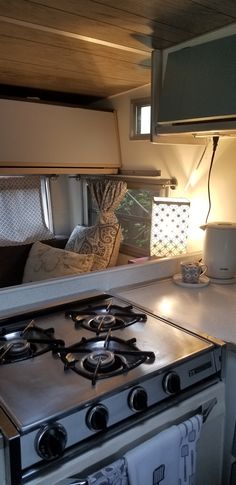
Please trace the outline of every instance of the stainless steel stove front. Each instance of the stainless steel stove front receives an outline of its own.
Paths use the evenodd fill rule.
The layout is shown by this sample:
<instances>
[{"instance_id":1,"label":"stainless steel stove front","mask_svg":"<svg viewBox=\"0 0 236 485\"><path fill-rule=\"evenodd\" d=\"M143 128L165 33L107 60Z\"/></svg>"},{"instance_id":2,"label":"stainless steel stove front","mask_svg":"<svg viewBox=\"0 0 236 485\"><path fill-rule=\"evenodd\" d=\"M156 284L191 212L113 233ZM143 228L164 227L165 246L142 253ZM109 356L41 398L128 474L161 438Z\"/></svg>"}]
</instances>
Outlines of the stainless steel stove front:
<instances>
[{"instance_id":1,"label":"stainless steel stove front","mask_svg":"<svg viewBox=\"0 0 236 485\"><path fill-rule=\"evenodd\" d=\"M174 424L180 423L198 413L202 413L206 417L198 444L197 478L196 485L208 484L206 485L222 485L222 466L225 406L224 400L225 390L223 382L219 381L205 388L201 386L192 396L187 392L182 400L174 400L171 405L163 403L144 414L139 414L135 420L118 425L116 429L109 429L105 436L103 433L95 435L91 440L72 448L65 453L64 457L53 462L44 464L40 470L33 466L17 476L13 465L12 474L10 479L9 470L5 459L5 465L0 472L0 483L4 485L17 485L21 484L34 485L70 485L74 484L89 485L87 479L89 474L99 470L104 466L124 456L127 451L134 448L141 443L145 443L148 439ZM17 464L18 455L14 456Z\"/></svg>"},{"instance_id":2,"label":"stainless steel stove front","mask_svg":"<svg viewBox=\"0 0 236 485\"><path fill-rule=\"evenodd\" d=\"M141 321L113 333L118 337L127 340L135 338L138 347L145 351L153 351L156 359L150 363L145 362L131 371L108 379L99 380L94 383L70 369L64 370L63 362L56 356L48 352L33 359L12 364L0 366L0 386L2 398L1 430L4 436L6 458L4 462L7 469L6 484L17 485L24 483L56 483L56 481L45 482L39 481L48 473L54 475L53 468L66 469L66 463L76 462L78 454L87 454L88 450L109 439L113 440L113 448L118 436L155 414L163 415L163 409L179 408L181 402L220 381L223 345L216 345L208 341L189 334L148 314L147 322ZM52 313L35 317L38 326L42 328L54 327L57 339L65 339L69 346L74 344L84 337L91 339L91 332L83 328L77 328L72 321L65 317L64 311L55 309ZM117 304L125 305L121 300L115 300ZM133 311L141 313L137 307ZM187 412L193 412L192 406ZM62 471L63 477L68 476Z\"/></svg>"}]
</instances>

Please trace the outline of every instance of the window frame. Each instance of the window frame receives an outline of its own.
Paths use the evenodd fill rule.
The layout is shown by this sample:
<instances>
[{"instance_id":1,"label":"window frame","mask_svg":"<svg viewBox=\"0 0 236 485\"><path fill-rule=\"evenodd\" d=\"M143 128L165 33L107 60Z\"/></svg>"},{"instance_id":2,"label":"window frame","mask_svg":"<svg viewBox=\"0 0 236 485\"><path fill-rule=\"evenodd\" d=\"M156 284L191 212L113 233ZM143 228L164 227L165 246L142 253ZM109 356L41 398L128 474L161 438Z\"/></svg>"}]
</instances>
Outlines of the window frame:
<instances>
[{"instance_id":1,"label":"window frame","mask_svg":"<svg viewBox=\"0 0 236 485\"><path fill-rule=\"evenodd\" d=\"M137 132L137 112L141 107L150 106L150 110L151 108L151 99L150 97L147 97L143 98L131 99L130 104L130 140L150 140L151 136L151 112L150 115L150 129L149 133L142 134Z\"/></svg>"},{"instance_id":2,"label":"window frame","mask_svg":"<svg viewBox=\"0 0 236 485\"><path fill-rule=\"evenodd\" d=\"M50 176L48 176L42 175L41 177L40 175L41 183L41 188L42 206L46 225L51 232L54 233L54 226L53 222L52 205L51 197L50 180Z\"/></svg>"}]
</instances>

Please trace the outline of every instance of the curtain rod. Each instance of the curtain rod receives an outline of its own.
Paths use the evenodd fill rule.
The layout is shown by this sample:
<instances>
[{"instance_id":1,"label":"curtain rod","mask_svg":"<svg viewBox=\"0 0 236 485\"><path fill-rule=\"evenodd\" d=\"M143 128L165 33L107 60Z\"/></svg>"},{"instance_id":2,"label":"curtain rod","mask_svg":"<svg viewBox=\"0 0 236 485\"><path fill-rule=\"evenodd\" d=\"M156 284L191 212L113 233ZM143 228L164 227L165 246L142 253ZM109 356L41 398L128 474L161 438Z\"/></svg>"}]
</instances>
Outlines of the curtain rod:
<instances>
[{"instance_id":1,"label":"curtain rod","mask_svg":"<svg viewBox=\"0 0 236 485\"><path fill-rule=\"evenodd\" d=\"M91 179L95 180L116 179L122 180L128 182L138 183L143 182L143 184L152 185L171 188L173 190L177 188L178 182L175 177L169 178L161 178L153 176L143 176L131 175L127 176L116 174L118 175L72 175L68 178L74 178L79 181L80 180L84 180Z\"/></svg>"},{"instance_id":2,"label":"curtain rod","mask_svg":"<svg viewBox=\"0 0 236 485\"><path fill-rule=\"evenodd\" d=\"M175 177L171 178L161 178L152 176L139 176L131 175L127 176L121 175L111 175L107 178L112 179L117 179L129 181L148 182L146 183L152 184L169 186L173 186L175 188L178 184L177 180Z\"/></svg>"}]
</instances>

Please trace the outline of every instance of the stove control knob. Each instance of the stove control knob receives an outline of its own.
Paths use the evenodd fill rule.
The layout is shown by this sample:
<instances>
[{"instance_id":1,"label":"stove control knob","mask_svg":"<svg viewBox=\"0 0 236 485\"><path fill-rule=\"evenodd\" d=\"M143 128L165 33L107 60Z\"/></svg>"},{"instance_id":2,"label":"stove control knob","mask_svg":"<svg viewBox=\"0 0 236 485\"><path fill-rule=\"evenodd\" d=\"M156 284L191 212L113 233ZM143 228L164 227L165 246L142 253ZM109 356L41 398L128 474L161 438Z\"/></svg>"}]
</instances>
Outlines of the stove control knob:
<instances>
[{"instance_id":1,"label":"stove control knob","mask_svg":"<svg viewBox=\"0 0 236 485\"><path fill-rule=\"evenodd\" d=\"M171 371L165 375L163 379L163 387L166 393L170 395L174 395L179 393L181 389L181 383L179 375L175 372Z\"/></svg>"},{"instance_id":2,"label":"stove control knob","mask_svg":"<svg viewBox=\"0 0 236 485\"><path fill-rule=\"evenodd\" d=\"M128 397L128 399L129 407L134 411L143 411L147 409L148 405L148 398L147 393L144 388L140 387L137 387L131 391Z\"/></svg>"},{"instance_id":3,"label":"stove control knob","mask_svg":"<svg viewBox=\"0 0 236 485\"><path fill-rule=\"evenodd\" d=\"M66 431L64 427L58 423L54 423L56 424L48 425L44 426L39 432L36 437L35 447L38 454L43 460L49 461L58 458L63 455L67 440L67 435Z\"/></svg>"},{"instance_id":4,"label":"stove control knob","mask_svg":"<svg viewBox=\"0 0 236 485\"><path fill-rule=\"evenodd\" d=\"M107 408L105 406L101 405L96 405L89 410L86 417L86 421L87 425L91 430L96 431L101 431L106 429L107 428L108 418L109 417Z\"/></svg>"}]
</instances>

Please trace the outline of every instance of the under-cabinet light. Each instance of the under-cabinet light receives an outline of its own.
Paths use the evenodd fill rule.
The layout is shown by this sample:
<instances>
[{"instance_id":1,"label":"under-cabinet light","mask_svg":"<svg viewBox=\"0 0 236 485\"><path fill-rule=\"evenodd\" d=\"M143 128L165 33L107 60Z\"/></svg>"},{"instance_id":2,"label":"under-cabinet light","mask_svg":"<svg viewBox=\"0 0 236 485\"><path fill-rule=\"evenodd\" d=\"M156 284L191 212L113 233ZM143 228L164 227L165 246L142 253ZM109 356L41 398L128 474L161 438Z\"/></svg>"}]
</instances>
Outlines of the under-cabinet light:
<instances>
[{"instance_id":1,"label":"under-cabinet light","mask_svg":"<svg viewBox=\"0 0 236 485\"><path fill-rule=\"evenodd\" d=\"M186 253L187 241L188 236L189 216L190 202L186 199L180 198L180 199L168 197L153 197L152 216L152 222L150 244L150 248L151 256L161 257L178 255Z\"/></svg>"}]
</instances>

